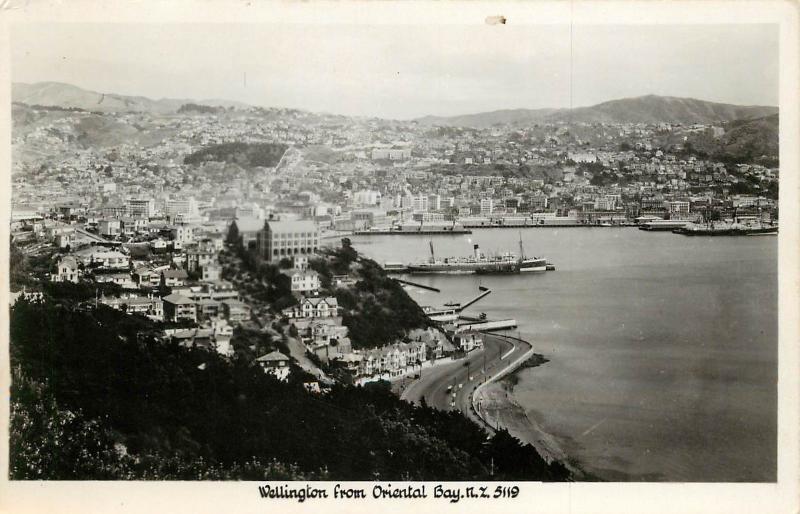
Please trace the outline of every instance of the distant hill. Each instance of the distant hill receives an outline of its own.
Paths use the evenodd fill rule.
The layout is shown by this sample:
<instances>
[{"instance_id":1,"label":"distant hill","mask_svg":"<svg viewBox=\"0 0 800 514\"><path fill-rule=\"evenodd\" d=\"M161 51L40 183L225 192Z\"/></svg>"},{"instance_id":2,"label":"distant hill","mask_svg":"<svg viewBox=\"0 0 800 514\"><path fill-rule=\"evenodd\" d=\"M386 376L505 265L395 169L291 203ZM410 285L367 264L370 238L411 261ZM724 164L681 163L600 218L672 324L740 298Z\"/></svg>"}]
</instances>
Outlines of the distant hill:
<instances>
[{"instance_id":1,"label":"distant hill","mask_svg":"<svg viewBox=\"0 0 800 514\"><path fill-rule=\"evenodd\" d=\"M56 82L39 82L34 84L18 83L12 83L12 101L29 105L56 106L66 108L76 108L89 111L108 112L130 112L175 113L182 105L192 103L198 105L230 107L228 106L247 107L244 103L222 100L207 100L163 99L155 100L140 96L130 96L101 93L83 89L73 85Z\"/></svg>"},{"instance_id":2,"label":"distant hill","mask_svg":"<svg viewBox=\"0 0 800 514\"><path fill-rule=\"evenodd\" d=\"M589 123L656 123L663 122L689 124L696 123L704 124L729 122L735 120L760 118L778 113L778 108L770 106L743 106L711 102L695 99L650 95L646 96L609 101L592 106L569 109L522 109L495 111L450 117L438 117L430 116L417 119L419 123L432 125L486 128L496 124L515 124L519 125L570 121Z\"/></svg>"},{"instance_id":3,"label":"distant hill","mask_svg":"<svg viewBox=\"0 0 800 514\"><path fill-rule=\"evenodd\" d=\"M726 131L720 138L710 140L707 136L697 135L688 139L695 152L700 152L716 159L736 163L754 163L777 167L779 155L779 118L777 114L760 118L745 120L737 120L724 125Z\"/></svg>"},{"instance_id":4,"label":"distant hill","mask_svg":"<svg viewBox=\"0 0 800 514\"><path fill-rule=\"evenodd\" d=\"M763 155L770 156L777 156L779 151L779 115L775 115L749 120L738 120L730 124L727 131L721 139L721 153L739 156L749 155L756 157Z\"/></svg>"},{"instance_id":5,"label":"distant hill","mask_svg":"<svg viewBox=\"0 0 800 514\"><path fill-rule=\"evenodd\" d=\"M461 127L484 128L499 124L513 124L518 123L522 124L529 123L533 120L543 120L546 116L557 112L557 109L507 109L481 113L455 116L450 117L426 116L415 121L427 125Z\"/></svg>"},{"instance_id":6,"label":"distant hill","mask_svg":"<svg viewBox=\"0 0 800 514\"><path fill-rule=\"evenodd\" d=\"M223 162L248 167L260 166L265 167L276 167L287 148L285 144L273 143L238 143L226 143L209 146L185 156L184 163L198 165L208 161Z\"/></svg>"}]
</instances>

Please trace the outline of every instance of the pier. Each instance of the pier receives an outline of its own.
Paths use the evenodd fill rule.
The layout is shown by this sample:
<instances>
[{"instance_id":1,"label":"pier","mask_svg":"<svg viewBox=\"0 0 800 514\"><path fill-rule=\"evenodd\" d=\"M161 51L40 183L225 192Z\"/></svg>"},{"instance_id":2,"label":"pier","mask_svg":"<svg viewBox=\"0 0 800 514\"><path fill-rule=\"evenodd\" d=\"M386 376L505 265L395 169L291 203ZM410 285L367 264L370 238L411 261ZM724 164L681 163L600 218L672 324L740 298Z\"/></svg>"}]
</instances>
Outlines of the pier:
<instances>
[{"instance_id":1,"label":"pier","mask_svg":"<svg viewBox=\"0 0 800 514\"><path fill-rule=\"evenodd\" d=\"M370 236L373 235L463 235L472 234L472 231L466 228L458 228L430 229L420 228L422 229L408 230L389 230L366 230L354 231L352 235L357 235L361 236L366 235Z\"/></svg>"},{"instance_id":2,"label":"pier","mask_svg":"<svg viewBox=\"0 0 800 514\"><path fill-rule=\"evenodd\" d=\"M457 323L455 333L458 333L466 331L483 331L481 332L504 330L517 327L517 323L515 319L489 320L479 320L462 316L459 316L458 320L465 323Z\"/></svg>"},{"instance_id":3,"label":"pier","mask_svg":"<svg viewBox=\"0 0 800 514\"><path fill-rule=\"evenodd\" d=\"M395 281L402 284L411 286L435 292L441 292L440 289L434 287L421 284L405 280L394 278ZM475 299L471 302L474 303Z\"/></svg>"}]
</instances>

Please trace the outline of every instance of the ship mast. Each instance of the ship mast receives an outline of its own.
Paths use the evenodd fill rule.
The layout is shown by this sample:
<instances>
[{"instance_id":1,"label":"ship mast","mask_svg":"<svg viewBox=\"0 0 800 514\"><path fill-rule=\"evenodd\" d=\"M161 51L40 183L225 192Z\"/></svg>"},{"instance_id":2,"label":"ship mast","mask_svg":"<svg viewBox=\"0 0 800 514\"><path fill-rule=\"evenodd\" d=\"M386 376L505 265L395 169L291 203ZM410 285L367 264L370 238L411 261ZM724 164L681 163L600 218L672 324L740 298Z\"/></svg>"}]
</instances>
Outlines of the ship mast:
<instances>
[{"instance_id":1,"label":"ship mast","mask_svg":"<svg viewBox=\"0 0 800 514\"><path fill-rule=\"evenodd\" d=\"M434 246L433 248L432 240L430 240L429 243L431 256L430 261L432 263L436 262L435 261Z\"/></svg>"},{"instance_id":2,"label":"ship mast","mask_svg":"<svg viewBox=\"0 0 800 514\"><path fill-rule=\"evenodd\" d=\"M521 263L524 259L524 252L522 239L521 235L521 231L519 231L519 243L520 253L519 260Z\"/></svg>"}]
</instances>

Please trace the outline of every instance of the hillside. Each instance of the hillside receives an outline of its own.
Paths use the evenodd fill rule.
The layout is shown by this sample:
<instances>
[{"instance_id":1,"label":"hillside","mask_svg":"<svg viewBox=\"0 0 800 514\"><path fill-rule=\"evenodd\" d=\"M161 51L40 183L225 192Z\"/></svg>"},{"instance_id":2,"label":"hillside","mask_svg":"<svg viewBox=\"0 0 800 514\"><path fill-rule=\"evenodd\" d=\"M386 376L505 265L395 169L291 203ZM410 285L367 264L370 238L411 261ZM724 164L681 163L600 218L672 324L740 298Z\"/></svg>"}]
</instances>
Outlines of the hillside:
<instances>
[{"instance_id":1,"label":"hillside","mask_svg":"<svg viewBox=\"0 0 800 514\"><path fill-rule=\"evenodd\" d=\"M212 145L185 156L184 163L197 165L208 161L223 162L248 167L276 167L287 148L285 144L273 143L241 143L237 142Z\"/></svg>"},{"instance_id":2,"label":"hillside","mask_svg":"<svg viewBox=\"0 0 800 514\"><path fill-rule=\"evenodd\" d=\"M497 111L450 117L436 117L430 116L418 119L419 124L484 128L500 123L520 125L542 123L572 122L593 123L658 123L663 122L689 124L698 123L706 124L728 122L739 119L752 119L777 114L779 108L768 106L743 106L711 102L688 98L681 98L650 95L604 102L593 106L570 109L521 109Z\"/></svg>"},{"instance_id":3,"label":"hillside","mask_svg":"<svg viewBox=\"0 0 800 514\"><path fill-rule=\"evenodd\" d=\"M17 302L11 311L10 354L12 370L9 468L11 479L171 479L194 480L224 479L441 480L567 480L570 473L559 463L547 464L531 445L523 445L502 430L488 440L482 429L457 412L442 412L404 402L378 383L369 387L335 386L327 395L315 395L302 387L302 372L295 368L288 383L280 382L240 358L229 362L214 352L166 344L153 337L159 328L144 317L132 316L108 308L88 309L74 306L70 300L50 298L43 303Z\"/></svg>"},{"instance_id":4,"label":"hillside","mask_svg":"<svg viewBox=\"0 0 800 514\"><path fill-rule=\"evenodd\" d=\"M779 151L779 114L759 118L738 120L720 124L725 133L717 137L709 131L696 131L684 133L661 134L654 138L654 144L663 149L674 150L703 159L707 158L731 164L742 163L753 163L773 167L778 165Z\"/></svg>"},{"instance_id":5,"label":"hillside","mask_svg":"<svg viewBox=\"0 0 800 514\"><path fill-rule=\"evenodd\" d=\"M732 156L738 162L748 162L764 156L777 158L779 151L779 115L775 115L749 120L741 120L733 122L728 126L726 132L720 140L716 154Z\"/></svg>"},{"instance_id":6,"label":"hillside","mask_svg":"<svg viewBox=\"0 0 800 514\"><path fill-rule=\"evenodd\" d=\"M759 106L741 106L711 102L688 98L665 97L650 95L646 96L610 101L593 106L574 109L571 114L565 109L548 118L567 122L570 118L574 121L592 123L657 123L662 122L687 124L698 123L708 124L726 122L739 119L752 119L777 113L777 107Z\"/></svg>"},{"instance_id":7,"label":"hillside","mask_svg":"<svg viewBox=\"0 0 800 514\"><path fill-rule=\"evenodd\" d=\"M230 107L228 106L247 107L243 103L220 100L207 100L193 101L182 99L163 99L155 100L140 96L128 96L108 93L102 93L83 89L73 85L56 82L39 82L34 84L18 83L12 83L12 101L29 105L54 106L83 109L88 111L109 112L148 112L158 114L175 113L183 104L192 103L200 105Z\"/></svg>"},{"instance_id":8,"label":"hillside","mask_svg":"<svg viewBox=\"0 0 800 514\"><path fill-rule=\"evenodd\" d=\"M146 124L133 124L120 122L112 116L80 109L73 110L61 108L35 108L19 103L13 103L11 111L11 116L14 135L24 137L33 132L45 130L50 137L58 139L65 144L59 145L53 144L51 140L41 138L28 140L25 145L14 145L14 162L36 162L46 157L57 159L72 152L74 148L106 148L126 144L137 144L148 146L158 143L175 132L165 127L156 127Z\"/></svg>"},{"instance_id":9,"label":"hillside","mask_svg":"<svg viewBox=\"0 0 800 514\"><path fill-rule=\"evenodd\" d=\"M415 121L425 125L461 127L485 128L498 124L523 124L530 123L534 120L543 120L547 116L556 113L557 109L507 109L488 112L447 117L431 116L426 116Z\"/></svg>"}]
</instances>

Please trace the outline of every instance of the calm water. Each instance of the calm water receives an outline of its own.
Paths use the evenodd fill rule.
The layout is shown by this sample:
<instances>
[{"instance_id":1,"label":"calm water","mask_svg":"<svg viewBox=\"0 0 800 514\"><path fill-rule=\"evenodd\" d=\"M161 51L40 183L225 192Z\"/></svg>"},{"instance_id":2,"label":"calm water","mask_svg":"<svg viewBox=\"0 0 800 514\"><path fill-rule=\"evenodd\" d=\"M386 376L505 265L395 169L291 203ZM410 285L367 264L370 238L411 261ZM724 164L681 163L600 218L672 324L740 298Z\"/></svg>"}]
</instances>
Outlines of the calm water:
<instances>
[{"instance_id":1,"label":"calm water","mask_svg":"<svg viewBox=\"0 0 800 514\"><path fill-rule=\"evenodd\" d=\"M489 317L515 317L521 334L552 361L544 366L523 371L514 393L517 400L543 429L557 436L567 453L576 458L585 469L609 480L719 481L772 481L776 480L777 422L777 237L699 238L627 229L525 229L521 232L527 255L545 256L558 270L544 274L504 276L416 276L411 280L441 288L442 293L409 290L420 303L440 306L449 300L463 301L475 295L479 284L492 288L493 292L467 312L486 312ZM421 260L429 256L428 238L413 236L366 236L353 238L354 247L380 262ZM435 251L441 256L466 255L475 241L486 252L518 251L518 230L477 230L468 236L438 236L433 239Z\"/></svg>"}]
</instances>

